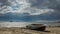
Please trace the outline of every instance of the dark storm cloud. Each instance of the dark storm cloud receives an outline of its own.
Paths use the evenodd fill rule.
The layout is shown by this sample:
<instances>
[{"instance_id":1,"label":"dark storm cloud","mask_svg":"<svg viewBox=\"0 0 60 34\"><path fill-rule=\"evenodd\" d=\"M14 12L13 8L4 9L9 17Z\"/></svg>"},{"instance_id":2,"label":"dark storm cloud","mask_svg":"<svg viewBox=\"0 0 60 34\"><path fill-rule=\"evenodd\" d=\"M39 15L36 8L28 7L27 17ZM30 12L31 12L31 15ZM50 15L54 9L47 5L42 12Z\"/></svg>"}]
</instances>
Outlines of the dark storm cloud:
<instances>
[{"instance_id":1,"label":"dark storm cloud","mask_svg":"<svg viewBox=\"0 0 60 34\"><path fill-rule=\"evenodd\" d=\"M41 8L45 7L47 7L43 5L49 0L29 0L30 4L31 2L31 7Z\"/></svg>"},{"instance_id":2,"label":"dark storm cloud","mask_svg":"<svg viewBox=\"0 0 60 34\"><path fill-rule=\"evenodd\" d=\"M31 7L42 8L47 8L60 10L60 4L59 0L29 0L30 4L31 2Z\"/></svg>"},{"instance_id":3,"label":"dark storm cloud","mask_svg":"<svg viewBox=\"0 0 60 34\"><path fill-rule=\"evenodd\" d=\"M10 1L11 0L0 0L0 13L2 14L6 12L6 11L10 8L8 7L12 5Z\"/></svg>"},{"instance_id":4,"label":"dark storm cloud","mask_svg":"<svg viewBox=\"0 0 60 34\"><path fill-rule=\"evenodd\" d=\"M40 20L44 19L42 20L46 19L44 20L51 20L49 19L54 20L60 20L60 15L59 17L60 13L60 0L29 0L29 3L31 3L31 7L35 8L44 9L48 9L46 8L50 9L53 9L54 11L54 12L50 14L48 13L43 14L41 15L43 16L39 15L38 14L39 18L42 18Z\"/></svg>"},{"instance_id":5,"label":"dark storm cloud","mask_svg":"<svg viewBox=\"0 0 60 34\"><path fill-rule=\"evenodd\" d=\"M1 7L6 6L10 6L11 5L9 1L7 0L0 0L1 5L0 6Z\"/></svg>"},{"instance_id":6,"label":"dark storm cloud","mask_svg":"<svg viewBox=\"0 0 60 34\"><path fill-rule=\"evenodd\" d=\"M55 10L60 10L60 3L56 0L50 0L50 6L48 6L48 8L57 9Z\"/></svg>"}]
</instances>

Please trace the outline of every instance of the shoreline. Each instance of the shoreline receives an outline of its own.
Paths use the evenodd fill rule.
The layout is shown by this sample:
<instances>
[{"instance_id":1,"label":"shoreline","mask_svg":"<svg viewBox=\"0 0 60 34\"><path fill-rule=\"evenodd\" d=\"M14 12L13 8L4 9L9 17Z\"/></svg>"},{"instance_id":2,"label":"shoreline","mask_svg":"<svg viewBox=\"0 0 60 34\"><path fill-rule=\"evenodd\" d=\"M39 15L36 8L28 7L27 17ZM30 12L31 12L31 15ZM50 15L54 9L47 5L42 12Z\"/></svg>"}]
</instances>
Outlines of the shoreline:
<instances>
[{"instance_id":1,"label":"shoreline","mask_svg":"<svg viewBox=\"0 0 60 34\"><path fill-rule=\"evenodd\" d=\"M12 28L0 28L0 34L60 34L60 27L46 27L46 30L44 31L40 31L32 30L22 27L14 27Z\"/></svg>"}]
</instances>

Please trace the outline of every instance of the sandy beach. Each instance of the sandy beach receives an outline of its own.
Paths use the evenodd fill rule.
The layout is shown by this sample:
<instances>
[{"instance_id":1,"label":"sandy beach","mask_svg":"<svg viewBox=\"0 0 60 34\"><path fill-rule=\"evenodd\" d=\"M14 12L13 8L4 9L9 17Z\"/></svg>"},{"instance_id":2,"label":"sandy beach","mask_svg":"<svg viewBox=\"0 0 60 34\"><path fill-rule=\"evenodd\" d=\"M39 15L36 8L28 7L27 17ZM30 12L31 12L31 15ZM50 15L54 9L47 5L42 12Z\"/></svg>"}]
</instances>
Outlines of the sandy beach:
<instances>
[{"instance_id":1,"label":"sandy beach","mask_svg":"<svg viewBox=\"0 0 60 34\"><path fill-rule=\"evenodd\" d=\"M0 28L0 34L60 34L60 27L47 27L45 31L40 31L32 30L24 28L20 27L22 28L17 28L19 27L15 28Z\"/></svg>"}]
</instances>

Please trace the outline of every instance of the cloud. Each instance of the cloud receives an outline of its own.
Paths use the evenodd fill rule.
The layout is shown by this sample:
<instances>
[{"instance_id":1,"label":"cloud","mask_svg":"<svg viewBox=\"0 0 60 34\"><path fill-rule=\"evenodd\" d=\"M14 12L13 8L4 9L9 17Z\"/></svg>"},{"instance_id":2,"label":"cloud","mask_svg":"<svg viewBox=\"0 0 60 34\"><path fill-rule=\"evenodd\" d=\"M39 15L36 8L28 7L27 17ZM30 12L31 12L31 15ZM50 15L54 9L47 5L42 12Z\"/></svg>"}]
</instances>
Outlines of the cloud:
<instances>
[{"instance_id":1,"label":"cloud","mask_svg":"<svg viewBox=\"0 0 60 34\"><path fill-rule=\"evenodd\" d=\"M54 0L30 0L27 2L31 3L31 7L35 7L41 9L51 8L50 7L52 8L54 7L54 8L58 5L58 1Z\"/></svg>"},{"instance_id":2,"label":"cloud","mask_svg":"<svg viewBox=\"0 0 60 34\"><path fill-rule=\"evenodd\" d=\"M10 5L11 7L11 3L7 0L0 0L0 13L4 13L8 8Z\"/></svg>"},{"instance_id":3,"label":"cloud","mask_svg":"<svg viewBox=\"0 0 60 34\"><path fill-rule=\"evenodd\" d=\"M39 15L47 12L53 12L54 10L53 9L48 9L47 7L43 6L41 4L37 3L38 1L41 2L41 3L44 5L44 4L42 3L43 2L42 0L41 1L40 0L28 0L27 2L26 0L20 0L20 1L17 1L19 5L20 4L20 9L17 11L18 13L29 13L30 15ZM38 8L36 6L39 6L40 8ZM38 4L38 5L34 5L34 4ZM44 3L47 1L44 1ZM41 2L42 1L42 2ZM41 5L41 6L40 5ZM33 6L33 7L32 6ZM35 6L35 7L34 7ZM41 6L42 6L42 7Z\"/></svg>"},{"instance_id":4,"label":"cloud","mask_svg":"<svg viewBox=\"0 0 60 34\"><path fill-rule=\"evenodd\" d=\"M38 15L46 13L51 12L59 11L60 9L60 5L59 0L2 0L4 1L0 0L0 5L1 9L0 7L0 13L12 12L15 13L29 13L31 15Z\"/></svg>"},{"instance_id":5,"label":"cloud","mask_svg":"<svg viewBox=\"0 0 60 34\"><path fill-rule=\"evenodd\" d=\"M45 6L46 2L47 4L50 3L46 0L2 0L4 1L0 0L2 2L0 4L2 8L0 10L1 12L0 13L12 12L13 13L29 13L31 15L38 15L49 12L53 12L55 10L51 9L48 9L46 4Z\"/></svg>"},{"instance_id":6,"label":"cloud","mask_svg":"<svg viewBox=\"0 0 60 34\"><path fill-rule=\"evenodd\" d=\"M51 12L51 13L56 13L56 14L60 13L60 0L29 0L28 2L32 5L29 7L36 8L36 9L41 9L44 10L44 9L53 9L51 11L47 11L48 12L42 11L42 12L47 13ZM53 10L53 11L52 11ZM38 11L37 11L38 12ZM40 12L41 12L41 11Z\"/></svg>"},{"instance_id":7,"label":"cloud","mask_svg":"<svg viewBox=\"0 0 60 34\"><path fill-rule=\"evenodd\" d=\"M2 0L4 1L0 0L0 5L1 9L0 7L0 13L4 13L3 14L10 12L15 13L29 13L31 15L38 15L46 13L50 13L48 12L52 13L52 12L56 13L56 12L59 13L60 13L59 10L60 12L60 3L59 2L60 0ZM57 12L57 11L58 11L59 12Z\"/></svg>"},{"instance_id":8,"label":"cloud","mask_svg":"<svg viewBox=\"0 0 60 34\"><path fill-rule=\"evenodd\" d=\"M11 5L9 1L7 0L0 0L1 5L0 6L1 7L6 6L10 6Z\"/></svg>"}]
</instances>

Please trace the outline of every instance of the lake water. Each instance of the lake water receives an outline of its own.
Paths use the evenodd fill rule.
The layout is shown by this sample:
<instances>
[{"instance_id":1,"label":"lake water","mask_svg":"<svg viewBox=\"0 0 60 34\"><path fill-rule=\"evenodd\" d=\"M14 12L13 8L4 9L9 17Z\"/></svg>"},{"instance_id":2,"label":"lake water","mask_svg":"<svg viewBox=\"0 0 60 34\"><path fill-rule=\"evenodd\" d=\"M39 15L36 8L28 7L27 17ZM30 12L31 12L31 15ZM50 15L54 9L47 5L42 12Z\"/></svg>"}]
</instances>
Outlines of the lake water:
<instances>
[{"instance_id":1,"label":"lake water","mask_svg":"<svg viewBox=\"0 0 60 34\"><path fill-rule=\"evenodd\" d=\"M33 24L29 22L0 22L0 27L25 27L26 25ZM60 23L42 23L41 22L39 24L47 24L47 25L51 25L51 26L60 26ZM33 23L34 24L34 23ZM37 24L37 23L36 23Z\"/></svg>"}]
</instances>

